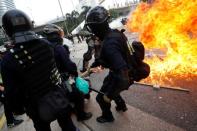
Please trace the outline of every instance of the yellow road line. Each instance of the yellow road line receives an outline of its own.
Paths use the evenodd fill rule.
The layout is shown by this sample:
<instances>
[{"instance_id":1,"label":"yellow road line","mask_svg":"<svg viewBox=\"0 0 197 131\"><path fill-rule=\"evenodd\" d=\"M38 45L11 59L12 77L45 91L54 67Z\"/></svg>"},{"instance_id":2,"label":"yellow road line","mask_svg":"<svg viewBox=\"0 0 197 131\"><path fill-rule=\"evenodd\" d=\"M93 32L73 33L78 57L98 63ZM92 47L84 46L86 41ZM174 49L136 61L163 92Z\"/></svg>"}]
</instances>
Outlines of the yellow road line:
<instances>
[{"instance_id":1,"label":"yellow road line","mask_svg":"<svg viewBox=\"0 0 197 131\"><path fill-rule=\"evenodd\" d=\"M2 129L6 121L5 115L4 113L0 119L0 131Z\"/></svg>"}]
</instances>

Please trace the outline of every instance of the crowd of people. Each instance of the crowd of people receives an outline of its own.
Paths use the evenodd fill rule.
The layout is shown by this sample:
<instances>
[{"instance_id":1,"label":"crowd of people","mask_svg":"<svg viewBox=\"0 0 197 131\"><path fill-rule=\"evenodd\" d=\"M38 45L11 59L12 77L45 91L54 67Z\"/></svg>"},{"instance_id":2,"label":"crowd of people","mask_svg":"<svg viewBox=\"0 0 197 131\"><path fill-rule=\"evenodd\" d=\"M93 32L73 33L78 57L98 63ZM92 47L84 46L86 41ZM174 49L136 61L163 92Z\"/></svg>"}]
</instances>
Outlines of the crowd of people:
<instances>
[{"instance_id":1,"label":"crowd of people","mask_svg":"<svg viewBox=\"0 0 197 131\"><path fill-rule=\"evenodd\" d=\"M53 24L49 24L44 27L43 32L46 37L44 38L39 38L33 30L33 25L29 17L23 12L19 10L10 10L5 13L2 18L3 28L10 40L12 46L4 52L1 61L1 70L2 82L0 88L4 98L3 100L8 127L12 127L23 122L23 120L17 120L13 114L22 114L26 113L32 120L36 131L51 131L50 123L56 119L63 131L76 131L80 129L74 125L71 118L71 113L75 113L78 121L82 121L90 119L93 114L84 110L84 99L90 99L90 92L84 94L76 85L76 79L80 77L75 63L70 59L68 47L63 45L64 31L58 26ZM130 73L133 68L128 61L128 57L129 49L126 44L127 40L122 37L126 37L123 32L111 29L108 22L110 15L108 11L103 6L96 6L89 11L86 16L85 27L91 34L86 38L86 42L88 45L88 51L84 54L83 67L81 71L87 75L99 72L105 69L109 69L109 73L105 78L102 86L96 98L102 112L101 116L97 117L97 122L102 123L115 121L111 109L111 101L114 100L116 104L116 110L126 112L127 108L126 104L120 93L125 90L128 90L129 86L135 81L134 77ZM90 66L88 61L91 59L94 53L95 60Z\"/></svg>"}]
</instances>

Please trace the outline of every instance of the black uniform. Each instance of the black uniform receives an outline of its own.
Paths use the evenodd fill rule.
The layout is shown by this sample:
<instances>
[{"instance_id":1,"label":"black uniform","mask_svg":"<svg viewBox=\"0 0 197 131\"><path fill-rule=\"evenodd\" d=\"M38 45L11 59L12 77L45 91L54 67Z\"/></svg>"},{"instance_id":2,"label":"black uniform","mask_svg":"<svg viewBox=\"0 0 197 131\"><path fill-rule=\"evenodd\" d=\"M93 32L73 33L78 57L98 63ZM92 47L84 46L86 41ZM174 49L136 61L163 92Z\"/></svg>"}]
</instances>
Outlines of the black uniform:
<instances>
[{"instance_id":1,"label":"black uniform","mask_svg":"<svg viewBox=\"0 0 197 131\"><path fill-rule=\"evenodd\" d=\"M126 105L124 101L120 95L121 91L128 89L131 83L130 82L128 71L128 65L126 61L126 56L124 48L122 43L125 42L121 37L114 37L116 38L111 37L112 32L114 31L110 29L108 21L109 17L109 12L103 7L101 6L97 6L93 8L87 13L86 20L86 24L85 24L88 30L97 36L102 41L102 45L100 54L100 58L96 60L93 64L93 66L97 66L101 65L106 68L109 68L109 72L108 76L104 79L103 86L102 85L101 90L106 95L100 94L97 95L96 99L102 111L102 115L101 116L97 118L97 121L101 123L108 122L112 122L114 119L111 110L110 111L111 104L110 100L115 100L117 107L118 112L120 110L125 111L127 110Z\"/></svg>"},{"instance_id":2,"label":"black uniform","mask_svg":"<svg viewBox=\"0 0 197 131\"><path fill-rule=\"evenodd\" d=\"M121 40L117 39L111 38L106 37L103 41L103 44L100 56L100 58L97 62L97 65L101 65L106 68L110 68L108 69L110 70L108 75L104 80L103 85L101 88L101 92L104 92L108 97L109 98L114 100L117 106L117 110L124 108L125 111L126 109L126 107L125 102L120 95L120 92L128 88L130 84L127 82L129 82L127 78L127 71L128 69L127 64L125 60L124 50L121 44ZM102 116L103 115L110 118L112 115L110 108L111 104L104 101L103 96L102 94L98 94L96 98L103 112ZM113 31L112 29L109 33Z\"/></svg>"},{"instance_id":3,"label":"black uniform","mask_svg":"<svg viewBox=\"0 0 197 131\"><path fill-rule=\"evenodd\" d=\"M54 56L54 51L49 42L38 38L37 37L34 32L30 31L31 29L31 23L28 17L22 12L18 10L9 10L3 17L3 22L4 28L9 36L12 40L14 45L4 57L2 61L2 68L1 66L3 83L5 87L6 95L8 102L9 106L14 107L11 109L16 109L16 106L24 107L27 114L33 121L36 131L51 131L50 126L50 122L56 119L63 131L74 131L77 129L73 124L71 119L69 115L69 103L67 97L67 91L63 88L61 79L56 64Z\"/></svg>"},{"instance_id":4,"label":"black uniform","mask_svg":"<svg viewBox=\"0 0 197 131\"><path fill-rule=\"evenodd\" d=\"M45 112L50 114L50 112L56 110L54 109L44 109L48 106L47 104L45 108L41 106L47 102L51 104L57 100L54 99L58 99L63 102L62 106L58 105L53 106L60 106L56 108L63 108L61 109L57 109L60 113L55 112L51 117L53 118L46 118L47 119L51 119L51 121L57 118L59 123L63 130L69 129L74 131L75 129L74 125L73 125L69 115L66 110L67 110L68 102L66 99L66 91L62 91L60 83L58 83L58 79L54 79L58 73L55 63L54 57L52 51L47 42L39 40L35 40L37 41L33 41L19 45L17 45L13 48L14 54L10 53L6 54L2 62L2 76L5 88L6 88L6 95L10 104L15 105L14 103L19 103L19 102L23 103L26 109L26 113L32 118L35 127L37 131L44 131L42 130L49 131L50 129L50 121L39 118L42 117L47 117L41 115L49 115L42 112L48 110L49 112ZM29 53L27 57L24 53L26 51ZM60 95L59 97L56 97L55 94ZM20 57L16 60L17 55ZM13 97L15 96L17 97L14 100ZM25 49L21 49L22 46ZM30 61L27 59L32 59Z\"/></svg>"},{"instance_id":5,"label":"black uniform","mask_svg":"<svg viewBox=\"0 0 197 131\"><path fill-rule=\"evenodd\" d=\"M70 60L69 56L69 52L67 52L63 45L58 44L54 47L55 53L55 57L58 69L62 75L63 79L64 82L68 80L68 77L70 75L77 77L78 73L77 72L77 67L75 63ZM88 119L93 115L90 113L86 113L84 110L84 96L75 86L75 84L74 84L70 86L72 86L72 90L69 94L68 92L68 97L70 101L70 102L74 103L74 107L76 114L78 122L79 121ZM68 76L64 76L67 75L69 75Z\"/></svg>"},{"instance_id":6,"label":"black uniform","mask_svg":"<svg viewBox=\"0 0 197 131\"><path fill-rule=\"evenodd\" d=\"M61 34L64 34L62 29L58 26L53 24L48 24L50 25L46 25L44 29L44 33L46 34L48 40L51 42L54 49L55 54L55 58L58 70L59 70L63 79L63 83L65 83L68 87L69 90L68 97L71 102L74 103L74 108L76 111L77 118L79 121L88 119L93 115L90 113L86 113L84 110L84 97L82 93L75 87L75 84L72 84L72 88L71 85L67 83L69 76L77 77L78 76L77 67L75 63L71 61L69 54L69 49L62 45L63 41Z\"/></svg>"},{"instance_id":7,"label":"black uniform","mask_svg":"<svg viewBox=\"0 0 197 131\"><path fill-rule=\"evenodd\" d=\"M9 127L13 127L23 122L23 120L19 120L15 119L14 115L13 114L11 106L10 108L6 100L5 95L5 91L0 90L0 103L1 101L3 105L4 103L4 110L7 122L7 126ZM3 86L1 74L0 75L0 86ZM25 110L21 109L20 112L19 111L17 112L14 113L19 113L21 114L25 112L23 111ZM0 73L1 71L1 66L0 68ZM0 62L1 64L1 60L0 58Z\"/></svg>"}]
</instances>

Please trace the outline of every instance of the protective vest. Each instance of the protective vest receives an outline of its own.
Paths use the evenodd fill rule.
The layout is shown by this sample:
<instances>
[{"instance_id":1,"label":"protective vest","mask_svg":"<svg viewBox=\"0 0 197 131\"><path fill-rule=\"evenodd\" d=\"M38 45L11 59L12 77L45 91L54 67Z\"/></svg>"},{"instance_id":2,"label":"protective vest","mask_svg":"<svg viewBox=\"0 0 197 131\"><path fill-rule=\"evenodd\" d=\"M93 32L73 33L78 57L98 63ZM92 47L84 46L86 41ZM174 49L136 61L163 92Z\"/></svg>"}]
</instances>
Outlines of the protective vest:
<instances>
[{"instance_id":1,"label":"protective vest","mask_svg":"<svg viewBox=\"0 0 197 131\"><path fill-rule=\"evenodd\" d=\"M11 53L16 60L18 64L18 70L21 74L19 75L22 77L23 83L21 83L22 87L21 87L25 95L26 99L38 99L44 95L52 89L62 84L60 74L57 69L54 57L54 53L53 50L48 43L43 40L41 40L32 32L24 32L22 33L15 34L14 38L14 42L15 46L11 49L10 50Z\"/></svg>"}]
</instances>

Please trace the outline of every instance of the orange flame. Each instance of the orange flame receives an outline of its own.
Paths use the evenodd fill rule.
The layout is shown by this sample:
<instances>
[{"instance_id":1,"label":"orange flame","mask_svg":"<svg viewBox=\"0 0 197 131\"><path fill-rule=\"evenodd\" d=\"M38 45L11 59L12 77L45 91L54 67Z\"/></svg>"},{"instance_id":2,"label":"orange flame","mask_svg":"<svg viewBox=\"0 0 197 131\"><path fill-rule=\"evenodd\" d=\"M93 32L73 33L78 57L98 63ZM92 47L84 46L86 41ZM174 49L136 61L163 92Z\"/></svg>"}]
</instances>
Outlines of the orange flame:
<instances>
[{"instance_id":1,"label":"orange flame","mask_svg":"<svg viewBox=\"0 0 197 131\"><path fill-rule=\"evenodd\" d=\"M151 74L149 78L143 81L150 83L162 85L179 86L186 86L187 82L194 83L193 86L196 86L197 76L197 7L197 0L186 0L188 1L180 0L155 0L152 4L140 3L134 12L130 15L129 20L127 23L128 30L134 32L138 32L140 41L144 44L147 50L147 56L151 56L145 60L151 67ZM184 81L185 83L181 85L179 81Z\"/></svg>"}]
</instances>

